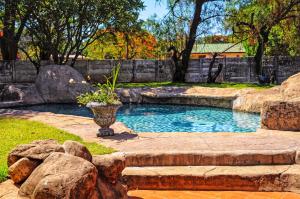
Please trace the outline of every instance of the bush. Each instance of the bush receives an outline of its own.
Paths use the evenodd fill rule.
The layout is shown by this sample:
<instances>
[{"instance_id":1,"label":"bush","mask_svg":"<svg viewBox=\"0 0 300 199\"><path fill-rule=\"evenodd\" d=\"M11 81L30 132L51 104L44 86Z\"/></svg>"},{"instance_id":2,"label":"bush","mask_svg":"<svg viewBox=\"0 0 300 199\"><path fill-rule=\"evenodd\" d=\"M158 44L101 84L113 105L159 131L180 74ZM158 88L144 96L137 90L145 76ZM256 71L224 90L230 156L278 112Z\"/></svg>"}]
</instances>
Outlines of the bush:
<instances>
[{"instance_id":1,"label":"bush","mask_svg":"<svg viewBox=\"0 0 300 199\"><path fill-rule=\"evenodd\" d=\"M77 101L79 104L86 105L91 102L95 102L99 103L103 105L114 105L121 104L115 91L116 85L117 80L120 68L120 64L118 66L113 68L112 72L112 76L108 78L106 76L106 83L104 84L97 84L98 89L94 92L88 93L83 94L77 97Z\"/></svg>"}]
</instances>

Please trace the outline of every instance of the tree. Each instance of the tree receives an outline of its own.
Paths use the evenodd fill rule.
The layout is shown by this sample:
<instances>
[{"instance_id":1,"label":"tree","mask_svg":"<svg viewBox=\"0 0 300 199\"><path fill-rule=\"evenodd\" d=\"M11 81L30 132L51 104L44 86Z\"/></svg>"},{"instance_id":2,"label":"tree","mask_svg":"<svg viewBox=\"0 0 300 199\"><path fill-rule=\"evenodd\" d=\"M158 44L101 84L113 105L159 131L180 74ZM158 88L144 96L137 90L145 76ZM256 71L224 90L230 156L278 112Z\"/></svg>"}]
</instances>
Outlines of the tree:
<instances>
[{"instance_id":1,"label":"tree","mask_svg":"<svg viewBox=\"0 0 300 199\"><path fill-rule=\"evenodd\" d=\"M143 3L139 0L61 0L41 0L39 7L32 11L31 16L25 25L26 29L26 36L31 39L29 44L20 48L35 64L38 68L40 64L41 60L48 60L53 59L55 64L65 64L67 63L73 66L78 56L81 55L86 48L99 38L110 33L107 31L99 31L102 30L117 30L123 23L134 20L143 7ZM75 55L71 60L70 55Z\"/></svg>"},{"instance_id":2,"label":"tree","mask_svg":"<svg viewBox=\"0 0 300 199\"><path fill-rule=\"evenodd\" d=\"M299 9L300 4L300 0L245 0L243 1L235 0L228 3L227 8L228 17L226 22L233 27L233 31L238 37L243 38L248 38L248 43L255 43L255 53L254 57L255 63L255 71L257 76L262 75L262 58L264 54L265 50L270 38L272 32L276 26L285 21L291 19L296 19L300 16L296 9Z\"/></svg>"},{"instance_id":3,"label":"tree","mask_svg":"<svg viewBox=\"0 0 300 199\"><path fill-rule=\"evenodd\" d=\"M0 17L1 23L3 27L3 35L0 39L0 45L2 56L4 60L15 60L17 57L18 48L21 37L24 31L25 25L27 22L33 9L38 6L39 1L29 0L0 0Z\"/></svg>"},{"instance_id":4,"label":"tree","mask_svg":"<svg viewBox=\"0 0 300 199\"><path fill-rule=\"evenodd\" d=\"M97 59L104 59L108 58L121 59L151 59L155 58L154 49L156 44L156 40L154 36L144 30L140 30L139 32L135 32L130 34L121 32L114 32L114 33L101 38L97 40L86 49L84 53L88 58Z\"/></svg>"},{"instance_id":5,"label":"tree","mask_svg":"<svg viewBox=\"0 0 300 199\"><path fill-rule=\"evenodd\" d=\"M173 81L185 81L185 75L187 71L192 50L195 43L198 37L202 34L208 31L210 26L214 24L213 20L215 20L219 17L223 15L223 7L224 5L222 0L168 0L169 8L169 17L167 17L163 23L167 23L170 28L166 29L174 33L175 32L173 40L177 40L178 36L182 38L183 44L182 50L178 50L177 46L172 45L168 49L172 54L172 58L174 62L175 68L174 74ZM180 29L176 28L178 24L184 24L178 27ZM175 26L171 26L170 24L175 24Z\"/></svg>"},{"instance_id":6,"label":"tree","mask_svg":"<svg viewBox=\"0 0 300 199\"><path fill-rule=\"evenodd\" d=\"M243 40L242 40L240 41L239 41L230 46L223 51L218 53L214 52L212 55L212 57L209 67L208 74L207 83L215 83L216 80L222 71L223 67L223 64L221 63L220 62L217 69L214 73L213 71L214 70L212 70L216 60L216 58L229 50L235 46L243 42Z\"/></svg>"}]
</instances>

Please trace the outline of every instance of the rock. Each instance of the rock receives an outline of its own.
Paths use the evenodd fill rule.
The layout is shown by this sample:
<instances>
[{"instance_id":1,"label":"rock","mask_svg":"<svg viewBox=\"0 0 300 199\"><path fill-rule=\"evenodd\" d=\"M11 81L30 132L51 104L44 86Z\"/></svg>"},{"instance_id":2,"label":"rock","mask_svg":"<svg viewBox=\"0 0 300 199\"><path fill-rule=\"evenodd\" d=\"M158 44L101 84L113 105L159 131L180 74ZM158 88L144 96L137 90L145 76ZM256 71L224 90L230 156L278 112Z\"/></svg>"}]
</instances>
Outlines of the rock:
<instances>
[{"instance_id":1,"label":"rock","mask_svg":"<svg viewBox=\"0 0 300 199\"><path fill-rule=\"evenodd\" d=\"M43 141L36 141L29 144L20 145L18 146L9 153L8 158L8 165L9 167L19 160L20 159L24 157L26 157L30 159L39 160L43 160L47 158L52 152L64 152L64 150L62 146L58 144L55 140L45 140Z\"/></svg>"},{"instance_id":2,"label":"rock","mask_svg":"<svg viewBox=\"0 0 300 199\"><path fill-rule=\"evenodd\" d=\"M265 102L263 105L261 116L261 127L263 128L275 130L299 131L300 131L300 100L298 101L273 101Z\"/></svg>"},{"instance_id":3,"label":"rock","mask_svg":"<svg viewBox=\"0 0 300 199\"><path fill-rule=\"evenodd\" d=\"M46 103L71 103L76 102L76 97L84 93L89 92L93 90L92 86L85 82L85 80L81 74L73 68L69 66L65 65L49 65L41 68L36 80L35 84L41 96Z\"/></svg>"},{"instance_id":4,"label":"rock","mask_svg":"<svg viewBox=\"0 0 300 199\"><path fill-rule=\"evenodd\" d=\"M143 90L143 88L132 88L128 89L124 88L119 88L121 89L117 89L116 92L118 95L120 99L123 103L140 103L142 102L142 98L141 93Z\"/></svg>"},{"instance_id":5,"label":"rock","mask_svg":"<svg viewBox=\"0 0 300 199\"><path fill-rule=\"evenodd\" d=\"M67 153L74 156L80 157L86 160L91 162L92 160L92 156L88 149L83 145L80 143L73 141L66 141L65 143L64 141L63 147L65 151L65 153Z\"/></svg>"},{"instance_id":6,"label":"rock","mask_svg":"<svg viewBox=\"0 0 300 199\"><path fill-rule=\"evenodd\" d=\"M16 86L21 89L23 93L22 98L22 103L26 105L37 104L41 104L45 103L41 96L40 95L35 85L36 84L21 84Z\"/></svg>"},{"instance_id":7,"label":"rock","mask_svg":"<svg viewBox=\"0 0 300 199\"><path fill-rule=\"evenodd\" d=\"M39 162L38 161L34 161L27 158L22 158L9 167L8 173L9 173L11 179L17 184L22 182L26 180L37 166L38 166Z\"/></svg>"},{"instance_id":8,"label":"rock","mask_svg":"<svg viewBox=\"0 0 300 199\"><path fill-rule=\"evenodd\" d=\"M122 153L114 153L112 154L96 156L93 156L93 163L96 167L98 170L99 176L103 177L112 183L115 183L120 176L121 178L121 174L125 167L125 155Z\"/></svg>"},{"instance_id":9,"label":"rock","mask_svg":"<svg viewBox=\"0 0 300 199\"><path fill-rule=\"evenodd\" d=\"M3 90L0 94L0 108L2 107L3 108L15 106L25 105L40 104L44 103L43 99L42 99L37 90L35 85L33 84L11 84L4 86Z\"/></svg>"},{"instance_id":10,"label":"rock","mask_svg":"<svg viewBox=\"0 0 300 199\"><path fill-rule=\"evenodd\" d=\"M300 96L300 73L299 73L290 77L285 81L281 84L281 93L283 97L284 100L290 100L295 98L299 98Z\"/></svg>"},{"instance_id":11,"label":"rock","mask_svg":"<svg viewBox=\"0 0 300 199\"><path fill-rule=\"evenodd\" d=\"M269 89L264 89L260 90L254 89L242 89L238 92L237 97L233 102L233 109L236 110L248 112L253 112L260 113L262 108L265 101L279 100L281 99L280 88L279 86Z\"/></svg>"},{"instance_id":12,"label":"rock","mask_svg":"<svg viewBox=\"0 0 300 199\"><path fill-rule=\"evenodd\" d=\"M93 164L97 167L99 175L97 183L97 188L98 186L99 194L103 197L101 198L108 199L113 198L124 199L128 198L127 195L127 186L123 184L122 185L121 176L123 169L124 171L125 165L125 155L122 153L114 153L114 154L95 156L93 158Z\"/></svg>"},{"instance_id":13,"label":"rock","mask_svg":"<svg viewBox=\"0 0 300 199\"><path fill-rule=\"evenodd\" d=\"M20 196L33 198L34 199L79 199L91 199L96 196L94 192L96 188L97 176L97 170L95 166L91 163L81 158L67 154L54 152L50 155L43 163L34 170L28 179L24 182L20 188L19 193Z\"/></svg>"},{"instance_id":14,"label":"rock","mask_svg":"<svg viewBox=\"0 0 300 199\"><path fill-rule=\"evenodd\" d=\"M5 181L0 183L0 198L3 199L30 199L26 197L22 197L18 196L18 191L19 189L17 185L11 180L7 180Z\"/></svg>"},{"instance_id":15,"label":"rock","mask_svg":"<svg viewBox=\"0 0 300 199\"><path fill-rule=\"evenodd\" d=\"M0 93L0 102L9 101L20 101L21 99L22 93L20 89L15 87L14 85L8 85L4 86L4 87Z\"/></svg>"},{"instance_id":16,"label":"rock","mask_svg":"<svg viewBox=\"0 0 300 199\"><path fill-rule=\"evenodd\" d=\"M104 180L100 178L98 178L97 183L98 190L101 190L99 194L100 195L101 195L103 199L126 199L128 198L127 193L128 189L127 186L119 182L117 182L114 184L108 183Z\"/></svg>"}]
</instances>

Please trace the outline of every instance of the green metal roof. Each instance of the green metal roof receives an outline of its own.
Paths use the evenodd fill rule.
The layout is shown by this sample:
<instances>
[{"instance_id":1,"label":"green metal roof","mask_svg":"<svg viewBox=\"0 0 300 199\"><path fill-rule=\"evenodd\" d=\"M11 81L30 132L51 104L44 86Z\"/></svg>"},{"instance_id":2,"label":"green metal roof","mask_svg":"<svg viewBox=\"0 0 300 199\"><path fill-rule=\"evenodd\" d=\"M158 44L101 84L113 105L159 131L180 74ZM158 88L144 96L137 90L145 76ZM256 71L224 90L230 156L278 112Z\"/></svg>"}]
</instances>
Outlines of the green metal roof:
<instances>
[{"instance_id":1,"label":"green metal roof","mask_svg":"<svg viewBox=\"0 0 300 199\"><path fill-rule=\"evenodd\" d=\"M244 53L245 51L245 50L242 44L236 44L236 45L233 43L218 43L216 44L195 44L193 49L192 52L193 53L215 53L224 52L227 48L228 50L225 52L230 52L235 53L239 52L240 53ZM228 49L229 47L230 49ZM234 45L236 46L233 46ZM231 47L232 46L234 47Z\"/></svg>"}]
</instances>

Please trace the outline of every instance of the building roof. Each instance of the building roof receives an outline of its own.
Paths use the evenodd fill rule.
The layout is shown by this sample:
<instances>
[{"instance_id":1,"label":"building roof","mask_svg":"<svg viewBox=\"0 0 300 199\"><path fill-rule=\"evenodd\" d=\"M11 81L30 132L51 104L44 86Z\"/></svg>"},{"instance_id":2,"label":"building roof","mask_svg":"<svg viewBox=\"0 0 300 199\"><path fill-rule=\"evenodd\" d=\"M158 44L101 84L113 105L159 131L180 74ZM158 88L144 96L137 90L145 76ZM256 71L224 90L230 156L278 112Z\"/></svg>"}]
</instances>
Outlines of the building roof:
<instances>
[{"instance_id":1,"label":"building roof","mask_svg":"<svg viewBox=\"0 0 300 199\"><path fill-rule=\"evenodd\" d=\"M236 45L233 43L218 43L216 44L195 44L193 49L192 52L193 53L217 53L224 52L227 48L228 50L225 52L238 53L245 53L245 50L242 44L236 44ZM228 49L229 47L230 49ZM232 46L234 47L231 47Z\"/></svg>"}]
</instances>

